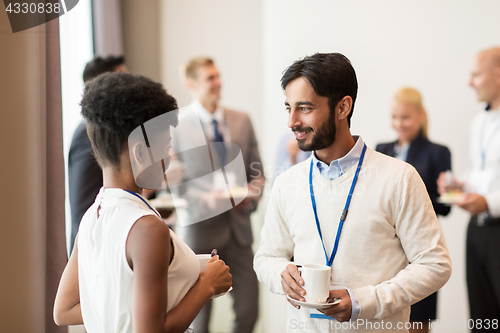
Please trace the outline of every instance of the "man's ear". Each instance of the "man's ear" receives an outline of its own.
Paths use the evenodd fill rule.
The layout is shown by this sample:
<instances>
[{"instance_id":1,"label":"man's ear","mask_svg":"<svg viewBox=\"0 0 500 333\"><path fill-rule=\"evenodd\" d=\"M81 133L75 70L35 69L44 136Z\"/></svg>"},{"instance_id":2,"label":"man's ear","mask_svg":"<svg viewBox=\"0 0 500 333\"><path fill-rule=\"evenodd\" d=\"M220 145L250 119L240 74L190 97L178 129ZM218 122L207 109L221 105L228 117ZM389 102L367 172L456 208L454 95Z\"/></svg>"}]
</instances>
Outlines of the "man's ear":
<instances>
[{"instance_id":1,"label":"man's ear","mask_svg":"<svg viewBox=\"0 0 500 333\"><path fill-rule=\"evenodd\" d=\"M495 75L497 83L498 84L500 85L500 66L497 66L495 74L497 75Z\"/></svg>"},{"instance_id":2,"label":"man's ear","mask_svg":"<svg viewBox=\"0 0 500 333\"><path fill-rule=\"evenodd\" d=\"M347 119L347 118L350 113L352 109L353 99L349 96L345 96L338 102L337 106L339 110L339 120Z\"/></svg>"},{"instance_id":3,"label":"man's ear","mask_svg":"<svg viewBox=\"0 0 500 333\"><path fill-rule=\"evenodd\" d=\"M196 81L195 79L190 77L186 77L185 80L185 86L190 90L194 90L196 87Z\"/></svg>"}]
</instances>

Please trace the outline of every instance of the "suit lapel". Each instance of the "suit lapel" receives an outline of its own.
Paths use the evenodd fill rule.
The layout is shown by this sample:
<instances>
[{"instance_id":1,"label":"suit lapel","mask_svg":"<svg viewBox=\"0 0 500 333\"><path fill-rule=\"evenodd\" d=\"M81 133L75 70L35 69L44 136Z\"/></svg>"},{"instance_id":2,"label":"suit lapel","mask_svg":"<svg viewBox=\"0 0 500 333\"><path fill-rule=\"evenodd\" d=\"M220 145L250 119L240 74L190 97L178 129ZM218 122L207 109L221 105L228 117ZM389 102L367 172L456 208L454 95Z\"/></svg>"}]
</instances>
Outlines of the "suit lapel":
<instances>
[{"instance_id":1,"label":"suit lapel","mask_svg":"<svg viewBox=\"0 0 500 333\"><path fill-rule=\"evenodd\" d=\"M395 147L397 143L397 141L390 143L388 149L389 147L387 154L388 155L392 157L395 157L396 153L395 155Z\"/></svg>"},{"instance_id":2,"label":"suit lapel","mask_svg":"<svg viewBox=\"0 0 500 333\"><path fill-rule=\"evenodd\" d=\"M234 142L235 134L234 124L234 120L232 116L232 113L227 110L228 109L223 108L223 112L226 126L230 137L230 142Z\"/></svg>"},{"instance_id":3,"label":"suit lapel","mask_svg":"<svg viewBox=\"0 0 500 333\"><path fill-rule=\"evenodd\" d=\"M236 112L227 109L223 109L226 122L226 126L227 126L230 137L230 142L238 145L242 150L243 148L244 142L241 142L241 138L245 135L242 132L243 129L241 125L241 119Z\"/></svg>"},{"instance_id":4,"label":"suit lapel","mask_svg":"<svg viewBox=\"0 0 500 333\"><path fill-rule=\"evenodd\" d=\"M421 152L421 146L422 146L426 139L424 137L422 133L420 133L418 137L411 143L409 149L406 162L414 166L418 159L418 154L420 150Z\"/></svg>"}]
</instances>

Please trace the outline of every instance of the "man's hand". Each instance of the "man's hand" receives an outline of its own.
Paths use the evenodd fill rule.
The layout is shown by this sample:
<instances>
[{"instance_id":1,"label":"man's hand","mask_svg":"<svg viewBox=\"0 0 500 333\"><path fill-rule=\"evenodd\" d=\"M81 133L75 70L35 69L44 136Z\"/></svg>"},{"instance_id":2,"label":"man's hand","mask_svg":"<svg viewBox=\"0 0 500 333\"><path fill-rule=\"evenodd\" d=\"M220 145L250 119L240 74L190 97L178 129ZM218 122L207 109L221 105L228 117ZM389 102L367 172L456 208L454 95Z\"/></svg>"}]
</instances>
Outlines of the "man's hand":
<instances>
[{"instance_id":1,"label":"man's hand","mask_svg":"<svg viewBox=\"0 0 500 333\"><path fill-rule=\"evenodd\" d=\"M475 215L479 214L488 210L488 206L485 197L481 195L474 193L467 193L462 201L456 205L470 212L471 214Z\"/></svg>"},{"instance_id":2,"label":"man's hand","mask_svg":"<svg viewBox=\"0 0 500 333\"><path fill-rule=\"evenodd\" d=\"M297 267L293 264L289 264L284 271L280 274L282 278L281 282L284 293L294 299L301 301L305 301L304 296L306 291L300 286L304 286L304 282L298 271ZM300 309L300 307L292 301L287 298L288 302L298 309Z\"/></svg>"},{"instance_id":3,"label":"man's hand","mask_svg":"<svg viewBox=\"0 0 500 333\"><path fill-rule=\"evenodd\" d=\"M352 304L350 296L346 289L339 289L337 290L330 290L330 294L327 302L331 302L335 298L339 298L341 299L340 303L336 304L329 308L318 310L326 315L335 319L340 322L344 322L350 320L352 312Z\"/></svg>"},{"instance_id":4,"label":"man's hand","mask_svg":"<svg viewBox=\"0 0 500 333\"><path fill-rule=\"evenodd\" d=\"M247 191L248 189L247 197L240 202L235 208L241 212L251 213L256 209L258 200L259 200L262 194L262 190L266 180L262 177L257 178L253 180L247 184Z\"/></svg>"}]
</instances>

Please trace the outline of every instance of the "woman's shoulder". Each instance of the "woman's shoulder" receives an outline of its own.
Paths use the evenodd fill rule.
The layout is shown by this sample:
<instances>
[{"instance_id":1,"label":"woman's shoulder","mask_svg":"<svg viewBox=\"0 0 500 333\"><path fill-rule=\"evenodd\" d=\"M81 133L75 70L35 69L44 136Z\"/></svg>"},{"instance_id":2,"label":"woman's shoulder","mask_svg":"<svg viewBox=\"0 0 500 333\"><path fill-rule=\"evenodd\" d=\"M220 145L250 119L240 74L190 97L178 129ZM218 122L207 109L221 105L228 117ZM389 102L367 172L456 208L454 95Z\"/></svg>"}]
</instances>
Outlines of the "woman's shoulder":
<instances>
[{"instance_id":1,"label":"woman's shoulder","mask_svg":"<svg viewBox=\"0 0 500 333\"><path fill-rule=\"evenodd\" d=\"M388 142L384 143L381 143L377 144L375 149L377 152L381 152L386 154L390 153L393 149L395 142Z\"/></svg>"},{"instance_id":2,"label":"woman's shoulder","mask_svg":"<svg viewBox=\"0 0 500 333\"><path fill-rule=\"evenodd\" d=\"M438 154L443 154L441 153L450 154L450 151L448 147L444 145L443 145L427 140L429 145L430 149Z\"/></svg>"}]
</instances>

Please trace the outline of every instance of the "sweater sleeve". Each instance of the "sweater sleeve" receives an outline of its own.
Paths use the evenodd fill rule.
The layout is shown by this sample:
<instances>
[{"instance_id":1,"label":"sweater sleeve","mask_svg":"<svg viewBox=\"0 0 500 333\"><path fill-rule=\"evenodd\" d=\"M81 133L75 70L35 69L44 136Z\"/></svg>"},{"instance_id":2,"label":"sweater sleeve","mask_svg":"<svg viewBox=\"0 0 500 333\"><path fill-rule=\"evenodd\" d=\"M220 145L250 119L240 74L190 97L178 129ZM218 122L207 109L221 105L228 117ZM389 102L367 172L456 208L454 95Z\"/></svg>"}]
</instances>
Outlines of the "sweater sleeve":
<instances>
[{"instance_id":1,"label":"sweater sleeve","mask_svg":"<svg viewBox=\"0 0 500 333\"><path fill-rule=\"evenodd\" d=\"M361 309L359 319L381 319L391 315L426 297L441 288L448 280L451 274L451 261L439 223L433 210L432 205L423 182L413 167L408 164L397 189L395 188L395 199L398 203L392 213L394 226L402 248L408 258L409 264L394 277L379 284L362 287L354 290L358 298Z\"/></svg>"},{"instance_id":2,"label":"sweater sleeve","mask_svg":"<svg viewBox=\"0 0 500 333\"><path fill-rule=\"evenodd\" d=\"M293 255L294 249L294 243L289 230L284 220L280 209L279 200L279 176L277 181L273 187L265 218L265 222L261 232L261 241L254 259L254 269L259 280L269 288L271 292L284 295L281 284L281 277L280 273L284 270L288 264L292 263L290 260Z\"/></svg>"}]
</instances>

